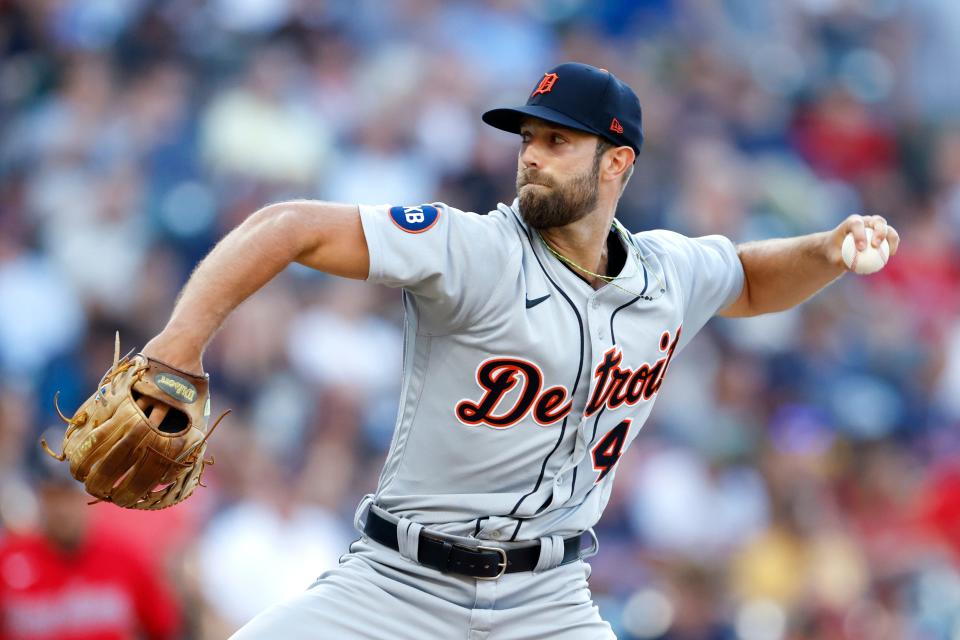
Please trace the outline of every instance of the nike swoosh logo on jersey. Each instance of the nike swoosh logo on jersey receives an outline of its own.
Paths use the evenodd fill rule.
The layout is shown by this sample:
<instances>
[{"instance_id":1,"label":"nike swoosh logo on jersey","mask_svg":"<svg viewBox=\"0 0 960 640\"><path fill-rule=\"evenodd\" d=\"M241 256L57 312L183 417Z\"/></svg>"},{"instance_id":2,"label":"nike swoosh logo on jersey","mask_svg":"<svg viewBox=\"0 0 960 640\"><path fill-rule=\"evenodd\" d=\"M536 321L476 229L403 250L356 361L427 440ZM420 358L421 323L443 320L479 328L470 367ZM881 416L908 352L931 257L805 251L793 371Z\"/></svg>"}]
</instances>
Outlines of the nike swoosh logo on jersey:
<instances>
[{"instance_id":1,"label":"nike swoosh logo on jersey","mask_svg":"<svg viewBox=\"0 0 960 640\"><path fill-rule=\"evenodd\" d=\"M527 298L525 301L526 303L526 308L530 309L538 305L550 297L550 294L546 294L545 296L538 298L532 300Z\"/></svg>"}]
</instances>

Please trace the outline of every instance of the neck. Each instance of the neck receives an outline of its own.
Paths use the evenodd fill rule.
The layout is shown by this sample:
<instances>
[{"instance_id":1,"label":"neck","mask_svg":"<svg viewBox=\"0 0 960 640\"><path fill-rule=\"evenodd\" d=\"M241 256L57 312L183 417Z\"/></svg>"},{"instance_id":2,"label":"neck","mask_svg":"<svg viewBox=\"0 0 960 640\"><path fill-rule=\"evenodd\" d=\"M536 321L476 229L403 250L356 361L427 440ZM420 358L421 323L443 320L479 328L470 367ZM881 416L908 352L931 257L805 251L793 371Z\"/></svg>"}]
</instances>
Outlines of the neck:
<instances>
[{"instance_id":1,"label":"neck","mask_svg":"<svg viewBox=\"0 0 960 640\"><path fill-rule=\"evenodd\" d=\"M606 282L592 274L598 274L606 276L615 275L607 273L608 258L607 249L607 241L616 207L599 207L575 222L565 226L540 230L540 235L550 247L572 263L567 265L595 289L601 288Z\"/></svg>"}]
</instances>

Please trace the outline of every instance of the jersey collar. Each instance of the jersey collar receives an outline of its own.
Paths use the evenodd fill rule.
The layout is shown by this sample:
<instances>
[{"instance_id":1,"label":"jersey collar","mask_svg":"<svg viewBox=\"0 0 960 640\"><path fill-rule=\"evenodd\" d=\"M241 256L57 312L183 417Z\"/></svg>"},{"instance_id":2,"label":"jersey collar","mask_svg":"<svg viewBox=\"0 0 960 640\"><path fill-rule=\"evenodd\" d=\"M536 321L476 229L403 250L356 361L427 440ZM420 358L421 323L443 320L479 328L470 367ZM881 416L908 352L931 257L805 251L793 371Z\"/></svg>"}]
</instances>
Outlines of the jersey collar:
<instances>
[{"instance_id":1,"label":"jersey collar","mask_svg":"<svg viewBox=\"0 0 960 640\"><path fill-rule=\"evenodd\" d=\"M656 255L618 221L614 219L614 225L620 227L622 234L612 231L627 253L627 257L619 275L630 274L630 276L605 285L600 289L594 290L582 279L576 275L543 246L536 232L525 223L519 209L519 199L514 199L512 205L498 204L498 210L514 217L530 239L533 249L556 277L588 296L599 295L614 302L625 302L636 298L639 293L644 300L651 301L656 300L665 293L667 282L663 267Z\"/></svg>"}]
</instances>

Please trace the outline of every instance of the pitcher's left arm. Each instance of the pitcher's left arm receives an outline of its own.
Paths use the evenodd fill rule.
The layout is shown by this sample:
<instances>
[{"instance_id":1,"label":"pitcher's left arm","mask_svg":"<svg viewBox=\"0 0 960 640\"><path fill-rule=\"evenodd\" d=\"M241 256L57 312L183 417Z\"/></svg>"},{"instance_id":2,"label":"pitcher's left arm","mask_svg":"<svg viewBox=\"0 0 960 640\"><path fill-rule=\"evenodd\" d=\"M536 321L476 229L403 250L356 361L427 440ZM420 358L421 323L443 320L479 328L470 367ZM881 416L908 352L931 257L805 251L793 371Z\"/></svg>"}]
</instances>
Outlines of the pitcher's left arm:
<instances>
[{"instance_id":1,"label":"pitcher's left arm","mask_svg":"<svg viewBox=\"0 0 960 640\"><path fill-rule=\"evenodd\" d=\"M789 238L765 240L738 245L737 251L744 270L744 283L740 296L717 314L726 317L747 317L789 309L808 299L848 270L841 256L842 241L847 234L852 232L858 251L866 248L866 228L873 228L872 245L877 248L884 239L888 241L891 257L896 253L900 240L898 232L880 216L851 215L831 231Z\"/></svg>"}]
</instances>

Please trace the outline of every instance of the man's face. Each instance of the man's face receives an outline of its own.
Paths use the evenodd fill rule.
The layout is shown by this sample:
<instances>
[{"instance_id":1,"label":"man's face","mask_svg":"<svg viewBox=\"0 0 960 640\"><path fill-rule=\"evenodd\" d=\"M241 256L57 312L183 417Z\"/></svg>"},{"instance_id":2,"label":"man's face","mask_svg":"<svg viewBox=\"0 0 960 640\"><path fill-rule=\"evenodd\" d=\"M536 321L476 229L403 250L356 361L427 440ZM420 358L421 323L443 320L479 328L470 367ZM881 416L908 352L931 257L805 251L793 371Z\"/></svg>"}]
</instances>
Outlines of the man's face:
<instances>
[{"instance_id":1,"label":"man's face","mask_svg":"<svg viewBox=\"0 0 960 640\"><path fill-rule=\"evenodd\" d=\"M598 138L594 135L570 129L534 118L526 118L521 126L522 147L519 154L516 184L521 213L527 224L536 229L543 229L568 225L585 216L596 206L598 195L600 157L596 154Z\"/></svg>"}]
</instances>

